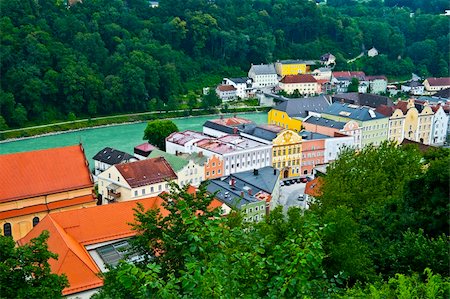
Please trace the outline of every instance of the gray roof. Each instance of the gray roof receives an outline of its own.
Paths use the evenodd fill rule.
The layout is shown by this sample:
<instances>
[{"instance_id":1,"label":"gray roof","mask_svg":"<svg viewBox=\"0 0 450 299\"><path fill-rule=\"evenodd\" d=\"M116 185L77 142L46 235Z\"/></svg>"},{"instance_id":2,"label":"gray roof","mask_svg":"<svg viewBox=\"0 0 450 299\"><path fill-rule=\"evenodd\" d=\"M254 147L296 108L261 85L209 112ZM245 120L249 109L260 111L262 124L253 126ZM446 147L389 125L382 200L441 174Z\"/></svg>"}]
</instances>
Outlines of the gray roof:
<instances>
[{"instance_id":1,"label":"gray roof","mask_svg":"<svg viewBox=\"0 0 450 299\"><path fill-rule=\"evenodd\" d=\"M238 78L227 78L231 81L238 84L241 83L247 83L248 80L252 80L248 77L240 77Z\"/></svg>"},{"instance_id":2,"label":"gray roof","mask_svg":"<svg viewBox=\"0 0 450 299\"><path fill-rule=\"evenodd\" d=\"M345 122L341 122L328 119L321 117L317 117L311 116L304 120L305 124L306 123L327 127L339 129L343 129L346 123Z\"/></svg>"},{"instance_id":3,"label":"gray roof","mask_svg":"<svg viewBox=\"0 0 450 299\"><path fill-rule=\"evenodd\" d=\"M299 135L303 138L301 139L308 140L313 140L324 139L331 138L331 137L326 135L314 132L303 130L299 132Z\"/></svg>"},{"instance_id":4,"label":"gray roof","mask_svg":"<svg viewBox=\"0 0 450 299\"><path fill-rule=\"evenodd\" d=\"M252 132L248 132L248 134L253 136L259 138L269 141L271 141L276 138L278 133L267 129L263 127L257 126L256 126Z\"/></svg>"},{"instance_id":5,"label":"gray roof","mask_svg":"<svg viewBox=\"0 0 450 299\"><path fill-rule=\"evenodd\" d=\"M258 174L256 176L253 170L233 174L219 179L208 180L207 191L211 193L217 192L215 197L229 206L234 208L241 209L243 205L261 201L253 196L261 191L272 194L279 177L279 171L269 166L258 170ZM232 178L235 182L233 187L229 184ZM248 192L249 187L252 191L252 196Z\"/></svg>"},{"instance_id":6,"label":"gray roof","mask_svg":"<svg viewBox=\"0 0 450 299\"><path fill-rule=\"evenodd\" d=\"M214 122L215 121L211 121L207 120L203 125L203 127L205 127L219 131L223 132L227 134L236 134L242 131L251 130L255 128L256 124L252 123L243 124L239 124L234 126L231 126Z\"/></svg>"},{"instance_id":7,"label":"gray roof","mask_svg":"<svg viewBox=\"0 0 450 299\"><path fill-rule=\"evenodd\" d=\"M415 87L423 86L423 84L418 81L413 81L415 80L411 81L405 84L401 84L404 86Z\"/></svg>"},{"instance_id":8,"label":"gray roof","mask_svg":"<svg viewBox=\"0 0 450 299\"><path fill-rule=\"evenodd\" d=\"M330 105L328 98L324 95L320 95L320 96L304 98L292 99L288 99L284 100L280 103L275 106L274 109L286 112L290 117L294 117L305 118L308 116L308 112L315 112L320 113L327 109Z\"/></svg>"},{"instance_id":9,"label":"gray roof","mask_svg":"<svg viewBox=\"0 0 450 299\"><path fill-rule=\"evenodd\" d=\"M312 60L281 60L280 63L285 64L298 64L315 65L316 63L316 62Z\"/></svg>"},{"instance_id":10,"label":"gray roof","mask_svg":"<svg viewBox=\"0 0 450 299\"><path fill-rule=\"evenodd\" d=\"M256 75L273 74L277 75L276 74L275 66L272 64L262 64L258 65L252 65L250 69L250 71L253 71Z\"/></svg>"},{"instance_id":11,"label":"gray roof","mask_svg":"<svg viewBox=\"0 0 450 299\"><path fill-rule=\"evenodd\" d=\"M381 105L385 105L389 107L393 106L393 102L387 97L374 94L366 93L362 93L353 92L349 93L336 94L332 98L332 102L341 102L363 106L368 106L374 108L376 108Z\"/></svg>"},{"instance_id":12,"label":"gray roof","mask_svg":"<svg viewBox=\"0 0 450 299\"><path fill-rule=\"evenodd\" d=\"M127 162L133 158L137 160L138 159L129 154L119 150L114 149L109 147L105 147L105 148L98 152L93 158L93 160L94 160L105 163L109 165L120 164L118 163Z\"/></svg>"},{"instance_id":13,"label":"gray roof","mask_svg":"<svg viewBox=\"0 0 450 299\"><path fill-rule=\"evenodd\" d=\"M369 107L353 105L354 104L340 103L336 102L329 106L328 109L323 113L343 117L347 117L347 118L359 121L367 121L375 119L387 118L380 113Z\"/></svg>"}]
</instances>

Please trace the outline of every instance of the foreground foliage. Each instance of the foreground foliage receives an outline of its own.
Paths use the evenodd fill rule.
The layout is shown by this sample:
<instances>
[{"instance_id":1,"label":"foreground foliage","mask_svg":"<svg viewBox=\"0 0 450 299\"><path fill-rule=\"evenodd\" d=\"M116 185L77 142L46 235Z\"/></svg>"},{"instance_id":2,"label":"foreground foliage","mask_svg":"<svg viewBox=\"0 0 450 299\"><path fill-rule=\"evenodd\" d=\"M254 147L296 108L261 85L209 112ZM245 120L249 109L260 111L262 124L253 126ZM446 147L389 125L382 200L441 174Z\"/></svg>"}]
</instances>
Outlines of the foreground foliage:
<instances>
[{"instance_id":1,"label":"foreground foliage","mask_svg":"<svg viewBox=\"0 0 450 299\"><path fill-rule=\"evenodd\" d=\"M16 248L12 238L0 235L0 298L61 298L63 288L68 286L67 278L63 275L52 274L48 260L57 258L57 255L49 251L46 242L49 236L48 232L44 231L40 236L32 240L29 244Z\"/></svg>"},{"instance_id":2,"label":"foreground foliage","mask_svg":"<svg viewBox=\"0 0 450 299\"><path fill-rule=\"evenodd\" d=\"M449 294L448 192L450 156L447 149L434 150L423 154L413 147L399 147L385 142L379 148L367 147L359 152L346 151L330 168L322 186L322 193L309 212L291 208L285 216L280 208L275 209L263 222L256 224L243 223L239 213L234 212L227 217L219 217L219 211L207 208L214 196L206 194L203 185L195 195L175 186L172 193L164 195L164 208L171 213L163 217L158 211L137 209L134 228L138 233L133 242L135 251L144 256L144 261L134 265L123 262L116 268L105 274L105 286L97 298L332 298L446 298Z\"/></svg>"}]
</instances>

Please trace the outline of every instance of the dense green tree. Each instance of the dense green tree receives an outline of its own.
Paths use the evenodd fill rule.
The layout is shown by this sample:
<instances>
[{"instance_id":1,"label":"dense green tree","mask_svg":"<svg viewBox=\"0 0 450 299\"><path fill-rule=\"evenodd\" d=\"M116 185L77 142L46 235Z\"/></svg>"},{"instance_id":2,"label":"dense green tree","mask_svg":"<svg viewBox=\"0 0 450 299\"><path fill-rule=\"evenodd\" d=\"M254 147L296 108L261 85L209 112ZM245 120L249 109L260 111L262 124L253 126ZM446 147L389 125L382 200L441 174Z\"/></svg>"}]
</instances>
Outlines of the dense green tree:
<instances>
[{"instance_id":1,"label":"dense green tree","mask_svg":"<svg viewBox=\"0 0 450 299\"><path fill-rule=\"evenodd\" d=\"M143 139L148 141L151 144L157 146L160 150L165 150L165 138L169 136L172 133L178 131L177 125L170 120L155 120L149 122L145 130Z\"/></svg>"},{"instance_id":2,"label":"dense green tree","mask_svg":"<svg viewBox=\"0 0 450 299\"><path fill-rule=\"evenodd\" d=\"M359 84L359 80L356 78L352 78L351 82L348 87L347 91L350 92L358 92Z\"/></svg>"},{"instance_id":3,"label":"dense green tree","mask_svg":"<svg viewBox=\"0 0 450 299\"><path fill-rule=\"evenodd\" d=\"M49 251L46 242L49 236L48 232L44 231L40 236L30 241L30 243L20 247L16 247L12 238L0 235L0 293L2 298L62 298L62 293L63 288L68 286L67 278L63 275L52 274L49 263L49 259L58 259L57 255Z\"/></svg>"},{"instance_id":4,"label":"dense green tree","mask_svg":"<svg viewBox=\"0 0 450 299\"><path fill-rule=\"evenodd\" d=\"M206 109L211 109L221 104L222 102L221 100L213 89L211 88L209 92L205 95L203 95L201 103L201 106Z\"/></svg>"}]
</instances>

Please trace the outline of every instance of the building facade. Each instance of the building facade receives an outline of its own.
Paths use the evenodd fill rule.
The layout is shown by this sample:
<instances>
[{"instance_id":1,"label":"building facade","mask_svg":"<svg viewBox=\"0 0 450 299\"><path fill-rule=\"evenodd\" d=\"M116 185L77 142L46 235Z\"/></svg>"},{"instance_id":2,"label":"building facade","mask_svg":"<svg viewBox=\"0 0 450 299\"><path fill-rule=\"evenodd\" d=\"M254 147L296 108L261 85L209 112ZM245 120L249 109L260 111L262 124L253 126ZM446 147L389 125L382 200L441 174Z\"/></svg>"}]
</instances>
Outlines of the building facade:
<instances>
[{"instance_id":1,"label":"building facade","mask_svg":"<svg viewBox=\"0 0 450 299\"><path fill-rule=\"evenodd\" d=\"M443 77L439 78L427 78L423 83L424 87L426 91L432 94L444 89L449 88L450 86L450 77Z\"/></svg>"},{"instance_id":2,"label":"building facade","mask_svg":"<svg viewBox=\"0 0 450 299\"><path fill-rule=\"evenodd\" d=\"M10 154L0 155L0 179L2 186L0 193L0 228L3 235L11 237L15 240L22 238L47 215L54 212L79 209L96 205L97 201L94 191L94 182L90 172L88 163L81 145Z\"/></svg>"},{"instance_id":3,"label":"building facade","mask_svg":"<svg viewBox=\"0 0 450 299\"><path fill-rule=\"evenodd\" d=\"M275 64L276 73L280 76L283 77L288 75L292 75L305 74L310 73L311 69L309 68L313 65L315 65L315 61L297 60L284 60L280 61L277 61Z\"/></svg>"},{"instance_id":4,"label":"building facade","mask_svg":"<svg viewBox=\"0 0 450 299\"><path fill-rule=\"evenodd\" d=\"M272 167L279 170L282 179L287 179L296 178L302 175L300 171L302 158L302 139L297 132L290 130L284 130L279 133L277 137L272 141L273 145L272 152Z\"/></svg>"},{"instance_id":5,"label":"building facade","mask_svg":"<svg viewBox=\"0 0 450 299\"><path fill-rule=\"evenodd\" d=\"M324 164L325 158L325 140L330 137L325 135L311 132L303 130L299 134L302 138L302 151L301 174L303 176L308 175L312 175L314 167L318 165Z\"/></svg>"},{"instance_id":6,"label":"building facade","mask_svg":"<svg viewBox=\"0 0 450 299\"><path fill-rule=\"evenodd\" d=\"M278 85L278 79L277 74L275 68L273 64L268 64L254 65L252 64L250 69L248 73L248 77L252 79L254 88L267 88L274 87Z\"/></svg>"},{"instance_id":7,"label":"building facade","mask_svg":"<svg viewBox=\"0 0 450 299\"><path fill-rule=\"evenodd\" d=\"M446 141L448 131L449 115L446 114L441 106L435 106L433 110L434 112L432 123L432 129L430 143L432 145L443 145Z\"/></svg>"},{"instance_id":8,"label":"building facade","mask_svg":"<svg viewBox=\"0 0 450 299\"><path fill-rule=\"evenodd\" d=\"M162 191L169 191L169 182L177 182L178 178L176 174L167 161L163 157L158 157L134 162L115 165L111 167L99 175L98 180L98 188L99 196L103 204L133 200L159 195Z\"/></svg>"},{"instance_id":9,"label":"building facade","mask_svg":"<svg viewBox=\"0 0 450 299\"><path fill-rule=\"evenodd\" d=\"M279 85L280 89L284 91L288 94L292 94L296 92L302 95L307 95L311 96L320 93L321 87L316 79L312 75L306 74L304 75L287 75L283 77L280 81Z\"/></svg>"}]
</instances>

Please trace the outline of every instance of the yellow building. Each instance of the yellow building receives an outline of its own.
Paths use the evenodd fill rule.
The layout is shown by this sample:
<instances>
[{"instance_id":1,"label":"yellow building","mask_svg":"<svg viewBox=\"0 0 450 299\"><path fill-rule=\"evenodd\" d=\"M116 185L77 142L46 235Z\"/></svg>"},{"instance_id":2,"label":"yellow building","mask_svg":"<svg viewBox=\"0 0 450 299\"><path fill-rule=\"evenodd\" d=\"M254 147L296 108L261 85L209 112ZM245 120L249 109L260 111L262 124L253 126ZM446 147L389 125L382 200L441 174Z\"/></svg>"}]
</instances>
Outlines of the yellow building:
<instances>
[{"instance_id":1,"label":"yellow building","mask_svg":"<svg viewBox=\"0 0 450 299\"><path fill-rule=\"evenodd\" d=\"M310 73L310 66L315 64L315 62L313 61L295 60L283 60L275 63L276 74L282 77L289 75L306 74Z\"/></svg>"},{"instance_id":2,"label":"yellow building","mask_svg":"<svg viewBox=\"0 0 450 299\"><path fill-rule=\"evenodd\" d=\"M319 95L321 96L295 99L285 99L268 112L268 124L278 125L286 129L292 130L296 132L300 132L302 128L302 120L308 117L309 113L322 113L329 107L330 103L326 95Z\"/></svg>"},{"instance_id":3,"label":"yellow building","mask_svg":"<svg viewBox=\"0 0 450 299\"><path fill-rule=\"evenodd\" d=\"M11 154L0 155L0 179L2 186L0 193L0 229L4 236L11 236L15 241L23 237L48 214L53 212L77 209L96 205L96 199L94 195L94 183L81 145Z\"/></svg>"},{"instance_id":4,"label":"yellow building","mask_svg":"<svg viewBox=\"0 0 450 299\"><path fill-rule=\"evenodd\" d=\"M302 151L301 147L302 139L300 135L296 132L291 130L282 130L273 141L272 162L272 166L280 171L280 177L283 179L299 177L300 175L300 171Z\"/></svg>"},{"instance_id":5,"label":"yellow building","mask_svg":"<svg viewBox=\"0 0 450 299\"><path fill-rule=\"evenodd\" d=\"M430 144L431 140L432 120L434 114L430 106L425 106L420 111L415 107L413 98L408 101L400 101L393 107L395 109L389 119L389 140L401 143L403 139L407 139L426 144Z\"/></svg>"}]
</instances>

